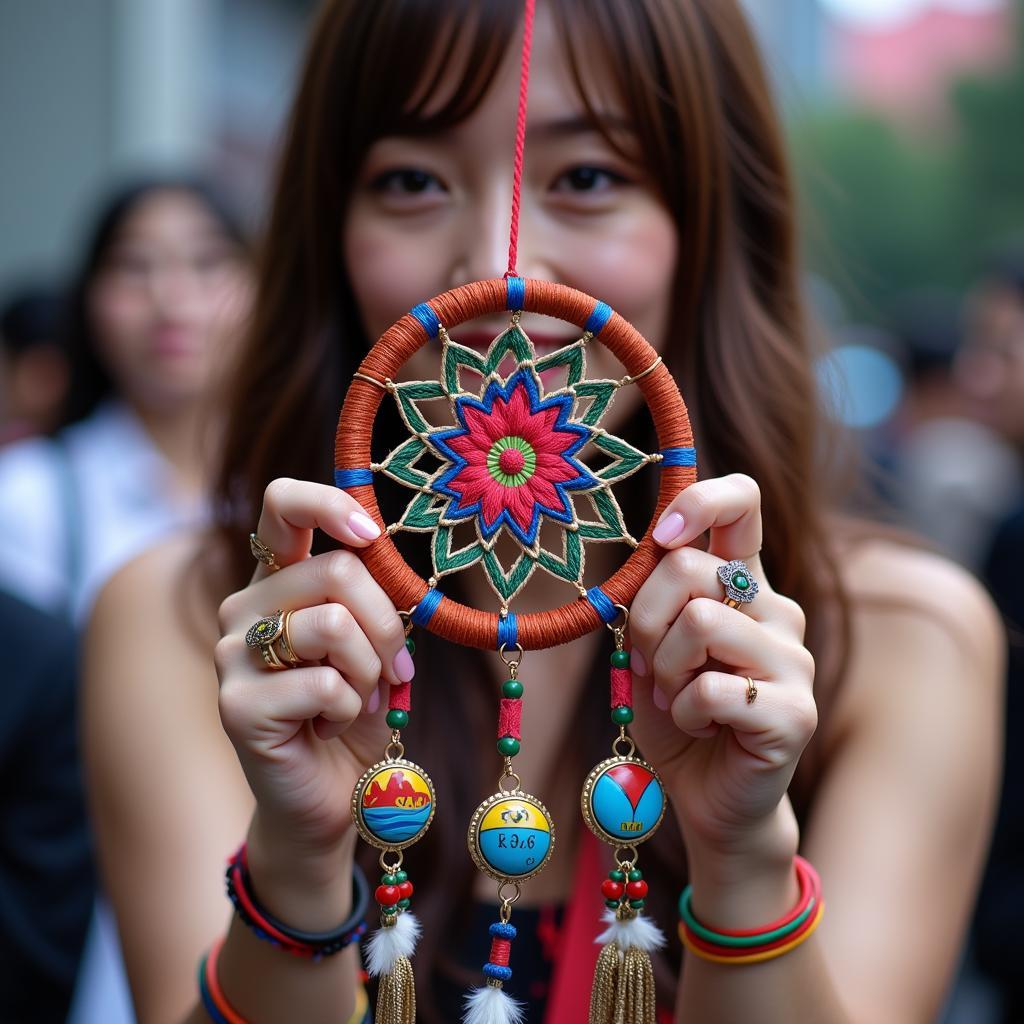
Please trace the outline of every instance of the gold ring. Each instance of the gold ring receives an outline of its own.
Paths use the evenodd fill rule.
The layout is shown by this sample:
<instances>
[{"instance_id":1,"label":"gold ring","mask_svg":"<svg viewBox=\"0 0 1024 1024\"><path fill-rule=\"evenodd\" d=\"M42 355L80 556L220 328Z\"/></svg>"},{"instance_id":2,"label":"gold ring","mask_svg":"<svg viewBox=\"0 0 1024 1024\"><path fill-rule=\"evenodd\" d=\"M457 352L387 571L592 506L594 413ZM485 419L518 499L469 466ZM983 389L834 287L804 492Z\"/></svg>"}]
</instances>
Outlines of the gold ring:
<instances>
[{"instance_id":1,"label":"gold ring","mask_svg":"<svg viewBox=\"0 0 1024 1024\"><path fill-rule=\"evenodd\" d=\"M264 662L268 667L277 670L288 668L274 649L273 645L281 636L283 632L284 613L279 609L274 615L261 618L249 628L245 636L245 641L248 646L259 649Z\"/></svg>"},{"instance_id":2,"label":"gold ring","mask_svg":"<svg viewBox=\"0 0 1024 1024\"><path fill-rule=\"evenodd\" d=\"M751 677L747 677L746 702L748 705L753 704L756 699L758 694L758 690L754 682Z\"/></svg>"},{"instance_id":3,"label":"gold ring","mask_svg":"<svg viewBox=\"0 0 1024 1024\"><path fill-rule=\"evenodd\" d=\"M732 560L718 567L717 572L718 577L726 592L723 602L733 608L738 608L743 604L747 604L753 601L758 592L758 585L745 562L741 560Z\"/></svg>"},{"instance_id":4,"label":"gold ring","mask_svg":"<svg viewBox=\"0 0 1024 1024\"><path fill-rule=\"evenodd\" d=\"M249 538L251 552L254 558L266 567L272 572L278 571L281 567L277 562L274 552L270 549L268 545L259 538L256 533L250 533Z\"/></svg>"},{"instance_id":5,"label":"gold ring","mask_svg":"<svg viewBox=\"0 0 1024 1024\"><path fill-rule=\"evenodd\" d=\"M302 660L296 654L290 638L290 619L294 612L293 610L288 610L283 617L281 636L277 639L280 649L280 654L284 661L293 666L301 664Z\"/></svg>"}]
</instances>

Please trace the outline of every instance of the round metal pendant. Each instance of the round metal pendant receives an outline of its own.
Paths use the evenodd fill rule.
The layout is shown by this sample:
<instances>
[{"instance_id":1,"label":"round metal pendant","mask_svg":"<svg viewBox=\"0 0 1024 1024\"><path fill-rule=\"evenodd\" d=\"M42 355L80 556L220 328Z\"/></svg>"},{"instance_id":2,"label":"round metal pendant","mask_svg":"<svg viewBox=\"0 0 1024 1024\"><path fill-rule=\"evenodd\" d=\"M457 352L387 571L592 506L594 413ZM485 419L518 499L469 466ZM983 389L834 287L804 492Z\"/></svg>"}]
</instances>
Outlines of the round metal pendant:
<instances>
[{"instance_id":1,"label":"round metal pendant","mask_svg":"<svg viewBox=\"0 0 1024 1024\"><path fill-rule=\"evenodd\" d=\"M377 763L363 774L355 786L352 798L352 815L359 834L369 844L382 849L400 850L416 842L427 830L434 816L436 797L432 781L421 767L403 758L395 758Z\"/></svg>"},{"instance_id":2,"label":"round metal pendant","mask_svg":"<svg viewBox=\"0 0 1024 1024\"><path fill-rule=\"evenodd\" d=\"M588 775L581 796L581 810L587 826L602 840L618 845L636 845L645 841L656 831L665 813L666 801L661 781L655 769L643 760L630 756L615 756L600 763Z\"/></svg>"},{"instance_id":3,"label":"round metal pendant","mask_svg":"<svg viewBox=\"0 0 1024 1024\"><path fill-rule=\"evenodd\" d=\"M555 840L555 826L549 812L537 798L517 789L495 793L486 799L475 811L470 823L467 840L471 856L479 869L497 881L523 881L540 872L552 854Z\"/></svg>"}]
</instances>

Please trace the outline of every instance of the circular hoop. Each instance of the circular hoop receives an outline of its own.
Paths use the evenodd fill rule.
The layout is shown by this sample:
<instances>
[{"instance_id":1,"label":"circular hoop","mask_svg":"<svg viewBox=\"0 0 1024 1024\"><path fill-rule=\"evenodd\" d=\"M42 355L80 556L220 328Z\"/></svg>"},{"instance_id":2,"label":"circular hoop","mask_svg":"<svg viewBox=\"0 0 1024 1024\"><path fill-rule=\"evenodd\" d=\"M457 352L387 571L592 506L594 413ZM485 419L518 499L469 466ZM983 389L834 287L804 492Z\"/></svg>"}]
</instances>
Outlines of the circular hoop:
<instances>
[{"instance_id":1,"label":"circular hoop","mask_svg":"<svg viewBox=\"0 0 1024 1024\"><path fill-rule=\"evenodd\" d=\"M335 448L336 482L360 502L382 530L380 538L357 552L398 609L415 607L413 621L450 641L491 650L517 642L526 650L542 649L575 640L619 615L615 605L628 605L663 553L651 537L653 525L673 497L696 479L693 440L686 408L675 381L650 344L627 321L597 300L568 286L531 279L513 278L477 282L443 293L406 314L383 334L364 358L348 390L339 418ZM438 337L441 324L450 329L475 318L511 309L545 314L587 330L617 358L642 392L655 425L660 451L674 453L664 458L654 516L638 546L608 580L579 598L551 610L515 616L515 636L499 614L472 608L440 594L408 566L386 530L372 485L371 438L374 420L391 380L418 349Z\"/></svg>"}]
</instances>

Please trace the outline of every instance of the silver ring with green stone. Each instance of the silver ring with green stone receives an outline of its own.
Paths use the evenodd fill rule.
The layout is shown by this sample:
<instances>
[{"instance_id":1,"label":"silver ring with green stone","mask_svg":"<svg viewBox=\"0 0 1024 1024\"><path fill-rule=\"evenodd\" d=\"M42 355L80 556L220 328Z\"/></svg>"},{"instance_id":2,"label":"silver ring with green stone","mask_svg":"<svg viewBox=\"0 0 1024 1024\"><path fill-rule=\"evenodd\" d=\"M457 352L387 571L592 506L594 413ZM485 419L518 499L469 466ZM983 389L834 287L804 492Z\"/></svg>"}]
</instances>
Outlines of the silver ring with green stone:
<instances>
[{"instance_id":1,"label":"silver ring with green stone","mask_svg":"<svg viewBox=\"0 0 1024 1024\"><path fill-rule=\"evenodd\" d=\"M748 604L752 602L758 591L758 585L745 562L741 560L732 560L719 567L716 574L727 592L723 602L731 607L736 608L743 604Z\"/></svg>"}]
</instances>

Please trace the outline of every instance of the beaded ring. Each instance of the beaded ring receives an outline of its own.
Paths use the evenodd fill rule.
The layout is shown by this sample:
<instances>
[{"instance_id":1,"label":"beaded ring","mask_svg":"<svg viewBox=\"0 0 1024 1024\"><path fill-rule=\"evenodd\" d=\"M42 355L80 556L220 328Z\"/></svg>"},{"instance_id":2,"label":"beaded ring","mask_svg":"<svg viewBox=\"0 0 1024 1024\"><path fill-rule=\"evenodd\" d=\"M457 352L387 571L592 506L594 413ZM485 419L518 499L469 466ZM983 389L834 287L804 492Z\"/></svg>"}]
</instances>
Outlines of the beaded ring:
<instances>
[{"instance_id":1,"label":"beaded ring","mask_svg":"<svg viewBox=\"0 0 1024 1024\"><path fill-rule=\"evenodd\" d=\"M602 302L564 285L513 276L465 285L420 304L386 331L364 358L350 386L339 418L335 451L335 482L359 501L383 530L381 537L358 553L397 608L415 608L412 621L453 642L485 649L539 649L569 642L616 618L616 605L628 605L661 556L649 528L638 542L629 537L610 489L647 464L660 463L661 477L652 525L674 495L696 479L696 458L687 411L674 379L651 346L629 323ZM659 450L648 455L601 429L598 421L619 387L629 384L640 387L656 428ZM578 598L548 611L515 615L506 606L536 564L576 586ZM465 567L481 560L503 605L501 614L472 608L441 594L439 576ZM538 359L517 321L521 310L544 314L578 326L584 333L578 342ZM582 542L621 539L635 548L622 566L605 582L586 589L582 584ZM372 426L384 396L391 393L412 436L377 466L370 461ZM512 323L483 357L452 340L447 333L468 320L502 311L512 311ZM433 534L434 577L425 581L403 560L390 535L400 528ZM418 492L398 524L387 525L382 519L372 483L380 472ZM442 341L443 379L396 384L397 373L417 350L438 338ZM596 339L606 346L628 370L623 380L586 380L585 345ZM490 550L501 527L518 541L524 553L507 573ZM447 398L456 418L449 428L433 429L418 409L419 402ZM540 547L539 526L548 520L564 527L563 558ZM467 521L477 525L478 542L452 552L451 528ZM574 456L588 443L613 459L612 464L593 472ZM528 495L533 508L497 507L513 486L520 492L531 474L536 482ZM599 514L595 522L579 522L573 503L574 495L592 495ZM546 395L539 375L556 368L567 368L567 384ZM461 371L477 372L484 380L479 395L462 388ZM434 473L417 469L415 462L426 453L442 463ZM476 465L472 453L481 436L493 443ZM510 355L518 369L503 379L500 366Z\"/></svg>"}]
</instances>

